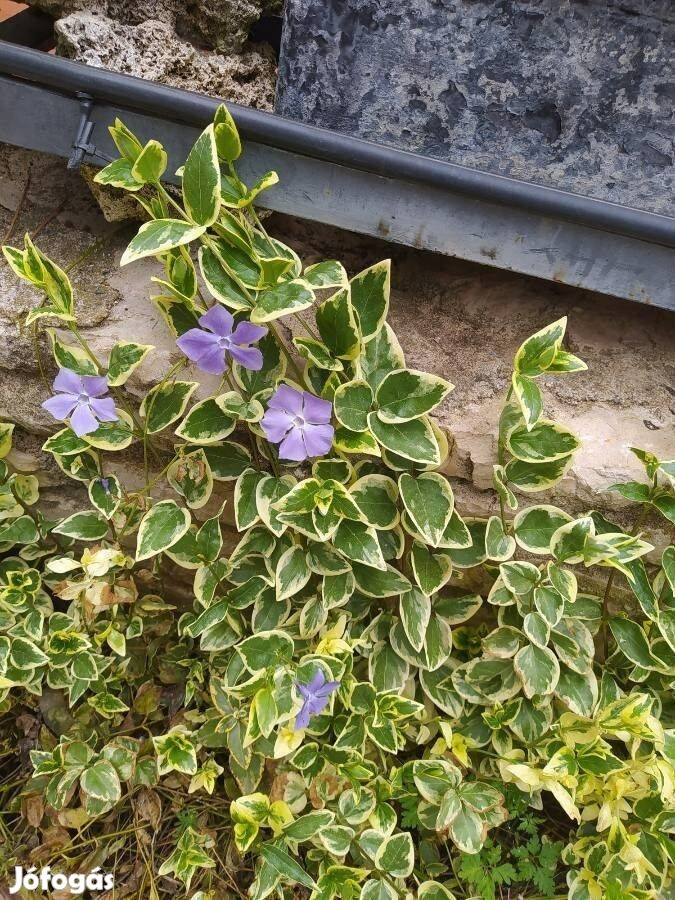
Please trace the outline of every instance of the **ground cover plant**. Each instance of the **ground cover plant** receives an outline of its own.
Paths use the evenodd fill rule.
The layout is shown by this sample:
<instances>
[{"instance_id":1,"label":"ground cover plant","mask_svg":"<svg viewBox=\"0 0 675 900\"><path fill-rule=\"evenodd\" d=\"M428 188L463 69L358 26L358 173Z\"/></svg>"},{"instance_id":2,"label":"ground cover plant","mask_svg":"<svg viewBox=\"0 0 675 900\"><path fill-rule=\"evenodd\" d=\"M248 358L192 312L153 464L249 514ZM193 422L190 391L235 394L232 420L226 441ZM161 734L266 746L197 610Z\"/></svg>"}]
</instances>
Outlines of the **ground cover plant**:
<instances>
[{"instance_id":1,"label":"ground cover plant","mask_svg":"<svg viewBox=\"0 0 675 900\"><path fill-rule=\"evenodd\" d=\"M176 340L176 362L137 405L124 383L154 348L121 339L104 359L93 353L77 326L77 302L65 272L26 238L24 248L3 248L9 266L43 295L24 326L49 332L56 374L43 406L56 422L43 450L82 488L82 510L53 522L40 511L38 478L7 465L14 425L0 425L0 689L2 793L0 876L11 883L14 866L115 874L115 897L299 897L373 900L513 897L615 900L666 896L673 872L674 793L675 547L658 553L643 527L651 521L675 522L675 463L635 448L645 473L643 481L608 486L636 504L634 526L626 531L595 510L575 517L547 502L547 492L567 473L579 438L543 414L546 379L583 377L584 363L565 349L565 319L546 325L519 348L499 423L493 482L501 512L485 520L462 516L443 468L449 443L433 414L453 388L444 378L415 370L387 321L391 271L386 260L350 277L335 259L305 267L294 251L265 230L253 202L278 179L270 172L246 187L234 167L242 149L233 120L222 106L179 170L181 190L162 184L168 157L156 140L143 144L119 121L110 130L121 157L99 172L97 181L134 193L148 216L120 262L157 258L154 302ZM125 484L118 461L133 452L143 455L144 484ZM237 537L221 527L227 483Z\"/></svg>"}]
</instances>

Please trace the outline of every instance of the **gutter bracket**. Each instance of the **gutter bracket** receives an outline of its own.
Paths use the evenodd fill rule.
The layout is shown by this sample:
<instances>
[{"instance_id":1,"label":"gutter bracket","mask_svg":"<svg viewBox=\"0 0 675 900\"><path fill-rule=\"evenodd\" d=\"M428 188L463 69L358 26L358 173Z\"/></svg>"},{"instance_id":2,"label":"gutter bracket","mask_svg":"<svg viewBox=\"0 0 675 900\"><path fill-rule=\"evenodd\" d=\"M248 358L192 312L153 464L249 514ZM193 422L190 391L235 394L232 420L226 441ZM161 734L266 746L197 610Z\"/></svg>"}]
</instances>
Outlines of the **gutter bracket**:
<instances>
[{"instance_id":1,"label":"gutter bracket","mask_svg":"<svg viewBox=\"0 0 675 900\"><path fill-rule=\"evenodd\" d=\"M95 100L90 94L78 91L75 95L80 105L81 115L75 139L72 145L72 151L67 162L67 169L73 171L78 170L84 161L85 156L96 156L112 162L111 157L101 153L90 140L95 125L90 119Z\"/></svg>"}]
</instances>

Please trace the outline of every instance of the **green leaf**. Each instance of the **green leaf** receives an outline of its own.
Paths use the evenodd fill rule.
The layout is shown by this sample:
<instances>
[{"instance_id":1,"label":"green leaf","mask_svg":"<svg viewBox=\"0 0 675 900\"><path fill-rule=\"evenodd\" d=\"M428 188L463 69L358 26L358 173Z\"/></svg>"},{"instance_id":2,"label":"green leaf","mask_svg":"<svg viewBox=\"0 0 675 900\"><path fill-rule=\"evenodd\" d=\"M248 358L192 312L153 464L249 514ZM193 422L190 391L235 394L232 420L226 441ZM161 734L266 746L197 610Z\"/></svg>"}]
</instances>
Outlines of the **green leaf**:
<instances>
[{"instance_id":1,"label":"green leaf","mask_svg":"<svg viewBox=\"0 0 675 900\"><path fill-rule=\"evenodd\" d=\"M441 452L433 430L428 420L424 417L405 422L391 423L386 423L380 420L377 412L371 412L368 418L369 428L380 445L403 458L420 464L439 465L441 461Z\"/></svg>"},{"instance_id":2,"label":"green leaf","mask_svg":"<svg viewBox=\"0 0 675 900\"><path fill-rule=\"evenodd\" d=\"M342 264L336 260L328 260L308 266L304 271L303 278L315 288L333 288L346 287L348 283L347 274Z\"/></svg>"},{"instance_id":3,"label":"green leaf","mask_svg":"<svg viewBox=\"0 0 675 900\"><path fill-rule=\"evenodd\" d=\"M116 803L121 798L121 788L118 774L110 761L101 758L81 774L80 783L83 791L90 796L110 804Z\"/></svg>"},{"instance_id":4,"label":"green leaf","mask_svg":"<svg viewBox=\"0 0 675 900\"><path fill-rule=\"evenodd\" d=\"M571 521L571 517L566 513L555 506L547 505L536 505L522 510L514 517L513 526L516 541L521 548L530 553L537 555L548 555L552 536L561 526Z\"/></svg>"},{"instance_id":5,"label":"green leaf","mask_svg":"<svg viewBox=\"0 0 675 900\"><path fill-rule=\"evenodd\" d=\"M17 669L22 670L32 669L49 662L49 658L31 641L20 637L13 637L11 641L9 658L12 663Z\"/></svg>"},{"instance_id":6,"label":"green leaf","mask_svg":"<svg viewBox=\"0 0 675 900\"><path fill-rule=\"evenodd\" d=\"M430 596L438 591L450 579L452 572L452 561L448 553L433 553L423 544L418 541L414 541L411 549L410 560L414 576L422 592Z\"/></svg>"},{"instance_id":7,"label":"green leaf","mask_svg":"<svg viewBox=\"0 0 675 900\"><path fill-rule=\"evenodd\" d=\"M296 279L292 281L283 282L267 290L258 293L254 307L250 315L250 320L255 323L266 323L287 315L301 311L312 306L315 296L311 286L302 279Z\"/></svg>"},{"instance_id":8,"label":"green leaf","mask_svg":"<svg viewBox=\"0 0 675 900\"><path fill-rule=\"evenodd\" d=\"M271 631L262 631L247 638L237 645L237 649L249 671L253 673L278 665L290 662L294 649L294 643L291 637L280 631L273 630Z\"/></svg>"},{"instance_id":9,"label":"green leaf","mask_svg":"<svg viewBox=\"0 0 675 900\"><path fill-rule=\"evenodd\" d=\"M592 670L583 675L576 672L564 665L561 665L559 679L555 689L555 694L572 712L587 718L591 717L598 699L598 689L596 677Z\"/></svg>"},{"instance_id":10,"label":"green leaf","mask_svg":"<svg viewBox=\"0 0 675 900\"><path fill-rule=\"evenodd\" d=\"M344 366L342 361L333 357L326 345L319 341L308 337L294 337L293 342L300 355L314 366L325 371L343 371Z\"/></svg>"},{"instance_id":11,"label":"green leaf","mask_svg":"<svg viewBox=\"0 0 675 900\"><path fill-rule=\"evenodd\" d=\"M118 420L111 422L101 422L96 430L85 435L84 439L89 445L98 449L112 452L126 449L132 442L134 438L133 431L133 422L129 414L122 410L117 409Z\"/></svg>"},{"instance_id":12,"label":"green leaf","mask_svg":"<svg viewBox=\"0 0 675 900\"><path fill-rule=\"evenodd\" d=\"M511 431L507 439L507 448L511 454L517 458L526 462L536 463L551 462L568 456L577 450L581 442L575 435L550 420L539 419L536 423L528 428L517 428Z\"/></svg>"},{"instance_id":13,"label":"green leaf","mask_svg":"<svg viewBox=\"0 0 675 900\"><path fill-rule=\"evenodd\" d=\"M188 510L181 508L172 500L163 500L153 506L144 516L140 523L137 542L136 560L141 561L151 557L173 546L187 531L190 525L190 515Z\"/></svg>"},{"instance_id":14,"label":"green leaf","mask_svg":"<svg viewBox=\"0 0 675 900\"><path fill-rule=\"evenodd\" d=\"M609 623L612 634L621 652L632 662L642 668L649 670L659 665L658 660L654 659L649 646L649 642L642 628L637 623L622 617L610 617Z\"/></svg>"},{"instance_id":15,"label":"green leaf","mask_svg":"<svg viewBox=\"0 0 675 900\"><path fill-rule=\"evenodd\" d=\"M180 220L168 219L156 219L143 224L124 252L120 261L120 267L149 256L155 256L176 247L188 244L202 235L205 231L205 227Z\"/></svg>"},{"instance_id":16,"label":"green leaf","mask_svg":"<svg viewBox=\"0 0 675 900\"><path fill-rule=\"evenodd\" d=\"M176 435L192 443L207 444L217 443L230 434L236 426L236 418L225 413L222 406L221 397L211 397L194 405L175 431Z\"/></svg>"},{"instance_id":17,"label":"green leaf","mask_svg":"<svg viewBox=\"0 0 675 900\"><path fill-rule=\"evenodd\" d=\"M525 463L524 461L515 459L510 461L505 468L506 475L510 483L524 493L536 492L549 489L558 483L564 477L572 462L573 458L571 455L552 462L538 463Z\"/></svg>"},{"instance_id":18,"label":"green leaf","mask_svg":"<svg viewBox=\"0 0 675 900\"><path fill-rule=\"evenodd\" d=\"M557 685L560 674L560 669L558 661L554 654L548 649L529 644L521 649L516 655L514 661L514 669L522 684L526 697L531 698L536 695L544 695L552 693Z\"/></svg>"},{"instance_id":19,"label":"green leaf","mask_svg":"<svg viewBox=\"0 0 675 900\"><path fill-rule=\"evenodd\" d=\"M112 517L120 504L122 497L122 490L119 481L115 475L108 475L106 479L98 478L92 480L89 485L88 492L91 502L107 520Z\"/></svg>"},{"instance_id":20,"label":"green leaf","mask_svg":"<svg viewBox=\"0 0 675 900\"><path fill-rule=\"evenodd\" d=\"M323 829L331 825L335 818L335 814L327 810L318 810L307 813L294 821L284 826L283 832L285 837L292 840L300 842L309 840L317 834Z\"/></svg>"},{"instance_id":21,"label":"green leaf","mask_svg":"<svg viewBox=\"0 0 675 900\"><path fill-rule=\"evenodd\" d=\"M386 564L386 569L382 570L363 564L355 562L352 567L357 586L361 592L367 596L379 598L398 595L409 590L411 586L409 580L392 566Z\"/></svg>"},{"instance_id":22,"label":"green leaf","mask_svg":"<svg viewBox=\"0 0 675 900\"><path fill-rule=\"evenodd\" d=\"M40 540L40 536L37 527L33 519L28 515L22 515L10 522L4 524L0 524L0 543L8 542L22 544L32 544Z\"/></svg>"},{"instance_id":23,"label":"green leaf","mask_svg":"<svg viewBox=\"0 0 675 900\"><path fill-rule=\"evenodd\" d=\"M315 882L287 852L279 847L272 844L263 844L260 849L260 854L265 861L281 876L294 884L300 884L310 889L314 889L317 887Z\"/></svg>"},{"instance_id":24,"label":"green leaf","mask_svg":"<svg viewBox=\"0 0 675 900\"><path fill-rule=\"evenodd\" d=\"M374 438L368 432L354 432L339 426L335 431L333 445L335 450L349 454L362 454L374 456L380 456L380 449Z\"/></svg>"},{"instance_id":25,"label":"green leaf","mask_svg":"<svg viewBox=\"0 0 675 900\"><path fill-rule=\"evenodd\" d=\"M538 376L548 369L553 362L559 349L566 330L567 318L563 317L534 334L523 343L515 355L514 368L516 372L529 376Z\"/></svg>"},{"instance_id":26,"label":"green leaf","mask_svg":"<svg viewBox=\"0 0 675 900\"><path fill-rule=\"evenodd\" d=\"M307 560L306 552L302 547L295 545L284 552L277 563L276 572L276 598L278 602L294 596L301 590L308 581L311 575Z\"/></svg>"},{"instance_id":27,"label":"green leaf","mask_svg":"<svg viewBox=\"0 0 675 900\"><path fill-rule=\"evenodd\" d=\"M480 816L473 810L462 804L462 808L450 825L450 837L459 849L465 853L472 854L478 853L483 844L487 831Z\"/></svg>"},{"instance_id":28,"label":"green leaf","mask_svg":"<svg viewBox=\"0 0 675 900\"><path fill-rule=\"evenodd\" d=\"M221 178L215 136L214 125L210 124L197 139L186 160L182 177L182 186L185 209L189 217L196 225L205 227L213 224L218 217L221 201Z\"/></svg>"},{"instance_id":29,"label":"green leaf","mask_svg":"<svg viewBox=\"0 0 675 900\"><path fill-rule=\"evenodd\" d=\"M249 449L236 442L231 441L204 446L204 451L213 475L214 480L223 481L236 480L250 465L251 459Z\"/></svg>"},{"instance_id":30,"label":"green leaf","mask_svg":"<svg viewBox=\"0 0 675 900\"><path fill-rule=\"evenodd\" d=\"M197 382L174 381L159 385L151 390L144 398L139 411L146 419L147 432L151 435L162 430L182 416L191 396L198 386Z\"/></svg>"},{"instance_id":31,"label":"green leaf","mask_svg":"<svg viewBox=\"0 0 675 900\"><path fill-rule=\"evenodd\" d=\"M408 831L387 836L380 846L375 856L375 864L378 869L396 878L407 878L413 871L415 854L412 838Z\"/></svg>"},{"instance_id":32,"label":"green leaf","mask_svg":"<svg viewBox=\"0 0 675 900\"><path fill-rule=\"evenodd\" d=\"M525 634L532 643L539 647L546 647L549 641L550 631L549 625L545 618L538 612L531 612L525 615L523 622L523 630Z\"/></svg>"},{"instance_id":33,"label":"green leaf","mask_svg":"<svg viewBox=\"0 0 675 900\"><path fill-rule=\"evenodd\" d=\"M416 477L404 472L399 479L399 491L406 509L416 529L428 543L435 547L440 545L445 531L450 522L454 508L454 497L451 486L445 477L437 473L422 473Z\"/></svg>"},{"instance_id":34,"label":"green leaf","mask_svg":"<svg viewBox=\"0 0 675 900\"><path fill-rule=\"evenodd\" d=\"M399 370L405 367L405 357L393 329L386 322L374 338L366 343L360 360L363 377L368 381L374 391L376 390L386 374L395 370Z\"/></svg>"},{"instance_id":35,"label":"green leaf","mask_svg":"<svg viewBox=\"0 0 675 900\"><path fill-rule=\"evenodd\" d=\"M136 159L131 169L132 178L139 182L146 183L154 183L158 182L166 169L168 160L167 155L161 144L155 140L150 140L146 144Z\"/></svg>"},{"instance_id":36,"label":"green leaf","mask_svg":"<svg viewBox=\"0 0 675 900\"><path fill-rule=\"evenodd\" d=\"M341 425L350 430L356 432L366 431L368 427L368 414L371 410L373 401L373 393L367 382L360 380L354 380L340 385L335 392L333 401L335 415Z\"/></svg>"},{"instance_id":37,"label":"green leaf","mask_svg":"<svg viewBox=\"0 0 675 900\"><path fill-rule=\"evenodd\" d=\"M360 337L356 317L352 306L350 288L342 288L320 305L316 310L316 323L322 340L333 356L343 359L353 359L358 355L360 347Z\"/></svg>"},{"instance_id":38,"label":"green leaf","mask_svg":"<svg viewBox=\"0 0 675 900\"><path fill-rule=\"evenodd\" d=\"M233 118L229 112L225 104L220 104L216 112L214 119L214 130L218 154L220 158L227 162L233 162L241 155L241 144L237 128Z\"/></svg>"},{"instance_id":39,"label":"green leaf","mask_svg":"<svg viewBox=\"0 0 675 900\"><path fill-rule=\"evenodd\" d=\"M53 354L56 362L59 367L69 369L80 375L98 375L98 369L88 355L81 347L74 345L67 345L60 341L53 329L47 329L47 333L51 341Z\"/></svg>"},{"instance_id":40,"label":"green leaf","mask_svg":"<svg viewBox=\"0 0 675 900\"><path fill-rule=\"evenodd\" d=\"M401 595L399 603L399 611L406 637L415 650L420 651L424 645L427 629L431 616L431 603L430 598L417 588L413 588L406 593Z\"/></svg>"},{"instance_id":41,"label":"green leaf","mask_svg":"<svg viewBox=\"0 0 675 900\"><path fill-rule=\"evenodd\" d=\"M398 692L402 690L409 673L408 663L399 657L387 640L376 644L369 658L369 678L373 686L378 692L387 691L394 691Z\"/></svg>"},{"instance_id":42,"label":"green leaf","mask_svg":"<svg viewBox=\"0 0 675 900\"><path fill-rule=\"evenodd\" d=\"M512 536L505 533L502 521L498 516L491 516L487 524L485 538L486 551L489 558L495 561L504 561L509 559L513 556L516 546L516 541Z\"/></svg>"},{"instance_id":43,"label":"green leaf","mask_svg":"<svg viewBox=\"0 0 675 900\"><path fill-rule=\"evenodd\" d=\"M373 339L378 333L387 317L389 305L391 260L385 260L366 269L351 279L351 295L353 307L357 315L361 333L364 343Z\"/></svg>"},{"instance_id":44,"label":"green leaf","mask_svg":"<svg viewBox=\"0 0 675 900\"><path fill-rule=\"evenodd\" d=\"M385 375L378 387L376 393L377 415L382 422L391 423L405 422L419 418L432 410L452 391L454 386L440 377L414 370L400 369Z\"/></svg>"},{"instance_id":45,"label":"green leaf","mask_svg":"<svg viewBox=\"0 0 675 900\"><path fill-rule=\"evenodd\" d=\"M154 347L150 345L145 345L129 342L121 341L114 345L110 353L107 377L109 386L122 386L137 367Z\"/></svg>"},{"instance_id":46,"label":"green leaf","mask_svg":"<svg viewBox=\"0 0 675 900\"><path fill-rule=\"evenodd\" d=\"M211 495L213 487L213 479L204 448L198 448L188 453L181 453L169 467L166 474L169 484L185 499L188 506L192 509L199 509L207 503Z\"/></svg>"},{"instance_id":47,"label":"green leaf","mask_svg":"<svg viewBox=\"0 0 675 900\"><path fill-rule=\"evenodd\" d=\"M98 511L86 510L72 515L61 521L51 532L60 534L80 540L89 541L102 539L108 533L109 524L105 517Z\"/></svg>"},{"instance_id":48,"label":"green leaf","mask_svg":"<svg viewBox=\"0 0 675 900\"><path fill-rule=\"evenodd\" d=\"M210 247L202 246L198 252L198 260L202 277L210 294L221 303L234 311L243 310L250 310L251 304L242 289L226 271L220 258Z\"/></svg>"},{"instance_id":49,"label":"green leaf","mask_svg":"<svg viewBox=\"0 0 675 900\"><path fill-rule=\"evenodd\" d=\"M398 524L399 516L396 501L398 494L396 483L386 475L374 474L368 474L357 480L350 489L350 493L357 505L367 524L379 530L388 530L393 528Z\"/></svg>"},{"instance_id":50,"label":"green leaf","mask_svg":"<svg viewBox=\"0 0 675 900\"><path fill-rule=\"evenodd\" d=\"M517 595L525 595L529 593L540 580L541 574L538 569L534 564L526 562L517 561L515 562L509 562L499 565L500 575L509 591Z\"/></svg>"},{"instance_id":51,"label":"green leaf","mask_svg":"<svg viewBox=\"0 0 675 900\"><path fill-rule=\"evenodd\" d=\"M540 390L538 386L532 379L514 372L512 378L512 386L521 411L526 423L526 428L532 428L540 418L543 412L543 403Z\"/></svg>"},{"instance_id":52,"label":"green leaf","mask_svg":"<svg viewBox=\"0 0 675 900\"><path fill-rule=\"evenodd\" d=\"M133 163L125 158L120 158L112 162L94 175L94 182L97 183L133 192L139 191L144 185L144 179L139 180L135 178L132 171Z\"/></svg>"},{"instance_id":53,"label":"green leaf","mask_svg":"<svg viewBox=\"0 0 675 900\"><path fill-rule=\"evenodd\" d=\"M386 566L375 529L363 523L344 519L340 523L332 539L334 547L348 559L381 570L385 570Z\"/></svg>"}]
</instances>

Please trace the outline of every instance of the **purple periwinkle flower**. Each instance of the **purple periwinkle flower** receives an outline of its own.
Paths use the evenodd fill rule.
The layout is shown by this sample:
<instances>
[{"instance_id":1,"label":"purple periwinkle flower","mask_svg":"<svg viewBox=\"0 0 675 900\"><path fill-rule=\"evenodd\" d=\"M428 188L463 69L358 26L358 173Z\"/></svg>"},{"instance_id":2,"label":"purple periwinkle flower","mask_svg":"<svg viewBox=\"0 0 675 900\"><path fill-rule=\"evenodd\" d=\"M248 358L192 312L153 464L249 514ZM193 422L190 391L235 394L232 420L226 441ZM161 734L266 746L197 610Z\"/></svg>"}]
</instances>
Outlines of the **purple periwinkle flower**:
<instances>
[{"instance_id":1,"label":"purple periwinkle flower","mask_svg":"<svg viewBox=\"0 0 675 900\"><path fill-rule=\"evenodd\" d=\"M307 684L294 683L303 700L302 706L296 717L294 730L298 731L307 727L311 716L321 713L327 705L331 694L338 689L340 681L326 681L325 676L321 670L318 669Z\"/></svg>"},{"instance_id":2,"label":"purple periwinkle flower","mask_svg":"<svg viewBox=\"0 0 675 900\"><path fill-rule=\"evenodd\" d=\"M111 422L118 421L119 417L116 412L113 398L109 396L106 376L81 376L69 369L61 368L53 382L54 396L43 402L41 406L57 420L64 421L70 417L70 426L78 437L94 432L98 429L100 422Z\"/></svg>"},{"instance_id":3,"label":"purple periwinkle flower","mask_svg":"<svg viewBox=\"0 0 675 900\"><path fill-rule=\"evenodd\" d=\"M307 392L301 392L287 385L281 385L269 401L267 410L260 424L268 440L279 445L279 455L281 459L300 462L312 457L322 456L330 450L333 441L334 429L330 423L332 411L332 403Z\"/></svg>"},{"instance_id":4,"label":"purple periwinkle flower","mask_svg":"<svg viewBox=\"0 0 675 900\"><path fill-rule=\"evenodd\" d=\"M255 371L261 370L263 365L263 357L259 348L248 346L259 340L267 334L267 328L243 321L234 326L234 319L231 313L221 306L215 305L199 318L200 328L192 328L179 337L176 342L181 351L203 371L212 374L223 374L227 367L227 356L230 356L245 368Z\"/></svg>"}]
</instances>

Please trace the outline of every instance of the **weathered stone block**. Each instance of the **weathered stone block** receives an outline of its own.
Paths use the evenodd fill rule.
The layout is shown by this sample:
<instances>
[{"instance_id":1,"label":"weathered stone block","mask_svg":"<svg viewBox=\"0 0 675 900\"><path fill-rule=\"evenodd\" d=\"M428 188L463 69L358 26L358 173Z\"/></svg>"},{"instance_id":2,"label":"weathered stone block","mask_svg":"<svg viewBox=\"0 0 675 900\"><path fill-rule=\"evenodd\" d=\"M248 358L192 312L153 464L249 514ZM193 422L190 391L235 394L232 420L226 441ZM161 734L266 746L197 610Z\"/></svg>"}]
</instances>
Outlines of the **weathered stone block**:
<instances>
[{"instance_id":1,"label":"weathered stone block","mask_svg":"<svg viewBox=\"0 0 675 900\"><path fill-rule=\"evenodd\" d=\"M672 211L673 160L673 104L672 43L675 30L671 4L664 0L619 3L613 0L544 0L537 2L480 0L287 0L277 96L277 111L282 115L468 166L660 212Z\"/></svg>"}]
</instances>

